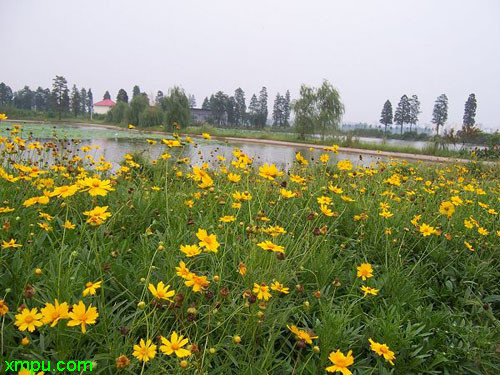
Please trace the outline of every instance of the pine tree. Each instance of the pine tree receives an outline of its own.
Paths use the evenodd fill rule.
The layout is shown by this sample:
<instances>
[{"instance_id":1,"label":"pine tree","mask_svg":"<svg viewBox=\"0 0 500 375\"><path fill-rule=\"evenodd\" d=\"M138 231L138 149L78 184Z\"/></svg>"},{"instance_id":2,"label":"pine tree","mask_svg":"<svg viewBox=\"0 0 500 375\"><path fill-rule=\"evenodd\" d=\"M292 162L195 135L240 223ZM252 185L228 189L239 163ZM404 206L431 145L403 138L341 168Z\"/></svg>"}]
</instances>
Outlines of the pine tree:
<instances>
[{"instance_id":1,"label":"pine tree","mask_svg":"<svg viewBox=\"0 0 500 375\"><path fill-rule=\"evenodd\" d=\"M403 134L403 130L404 124L409 123L411 119L410 114L410 102L406 94L401 97L400 102L399 102L394 115L394 122L401 127L401 134Z\"/></svg>"},{"instance_id":2,"label":"pine tree","mask_svg":"<svg viewBox=\"0 0 500 375\"><path fill-rule=\"evenodd\" d=\"M1 82L0 85L0 106L4 107L9 105L12 103L13 97L13 93L11 88L3 82Z\"/></svg>"},{"instance_id":3,"label":"pine tree","mask_svg":"<svg viewBox=\"0 0 500 375\"><path fill-rule=\"evenodd\" d=\"M235 114L236 102L235 98L232 96L226 99L225 106L225 111L227 115L227 123L234 126L236 122L235 119Z\"/></svg>"},{"instance_id":4,"label":"pine tree","mask_svg":"<svg viewBox=\"0 0 500 375\"><path fill-rule=\"evenodd\" d=\"M268 99L267 88L263 86L259 94L259 100L258 98L259 106L259 112L257 126L261 129L265 127L267 121L268 113Z\"/></svg>"},{"instance_id":5,"label":"pine tree","mask_svg":"<svg viewBox=\"0 0 500 375\"><path fill-rule=\"evenodd\" d=\"M82 88L80 92L80 100L81 106L80 111L82 115L83 118L85 118L87 111L87 107L86 103L87 97L87 92L85 88Z\"/></svg>"},{"instance_id":6,"label":"pine tree","mask_svg":"<svg viewBox=\"0 0 500 375\"><path fill-rule=\"evenodd\" d=\"M432 121L436 126L436 135L440 134L439 133L439 127L444 125L446 123L448 116L448 100L447 95L443 94L438 96L435 102L433 113Z\"/></svg>"},{"instance_id":7,"label":"pine tree","mask_svg":"<svg viewBox=\"0 0 500 375\"><path fill-rule=\"evenodd\" d=\"M239 126L244 125L244 124L246 120L246 110L245 95L244 91L240 88L235 89L235 96L234 94L235 102L235 124Z\"/></svg>"},{"instance_id":8,"label":"pine tree","mask_svg":"<svg viewBox=\"0 0 500 375\"><path fill-rule=\"evenodd\" d=\"M52 103L52 107L58 114L59 121L61 118L63 112L67 112L69 108L69 98L67 84L67 80L62 76L56 76L53 80L53 86L51 96Z\"/></svg>"},{"instance_id":9,"label":"pine tree","mask_svg":"<svg viewBox=\"0 0 500 375\"><path fill-rule=\"evenodd\" d=\"M272 120L273 118L273 127L282 127L284 122L284 110L283 106L284 102L284 98L281 96L279 92L278 92L275 99L273 107Z\"/></svg>"},{"instance_id":10,"label":"pine tree","mask_svg":"<svg viewBox=\"0 0 500 375\"><path fill-rule=\"evenodd\" d=\"M475 124L475 119L477 107L477 101L474 93L470 94L465 104L463 120L463 125L467 127L473 127Z\"/></svg>"},{"instance_id":11,"label":"pine tree","mask_svg":"<svg viewBox=\"0 0 500 375\"><path fill-rule=\"evenodd\" d=\"M133 88L133 93L132 98L134 98L139 95L141 94L141 93L140 89L138 85L135 85Z\"/></svg>"},{"instance_id":12,"label":"pine tree","mask_svg":"<svg viewBox=\"0 0 500 375\"><path fill-rule=\"evenodd\" d=\"M216 94L211 96L210 103L211 110L215 121L216 125L226 125L227 121L227 113L226 111L227 107L227 103L229 99L222 91L218 91Z\"/></svg>"},{"instance_id":13,"label":"pine tree","mask_svg":"<svg viewBox=\"0 0 500 375\"><path fill-rule=\"evenodd\" d=\"M205 97L205 98L202 105L202 109L206 110L210 110L210 102L208 98L209 97Z\"/></svg>"},{"instance_id":14,"label":"pine tree","mask_svg":"<svg viewBox=\"0 0 500 375\"><path fill-rule=\"evenodd\" d=\"M127 92L123 89L120 89L118 92L117 96L116 98L117 102L121 102L128 103L128 99L129 100Z\"/></svg>"},{"instance_id":15,"label":"pine tree","mask_svg":"<svg viewBox=\"0 0 500 375\"><path fill-rule=\"evenodd\" d=\"M387 134L387 126L393 123L393 111L391 102L388 99L384 104L381 114L380 124L381 122L385 127L385 131Z\"/></svg>"},{"instance_id":16,"label":"pine tree","mask_svg":"<svg viewBox=\"0 0 500 375\"><path fill-rule=\"evenodd\" d=\"M111 98L109 91L106 91L103 97L103 100L110 100Z\"/></svg>"},{"instance_id":17,"label":"pine tree","mask_svg":"<svg viewBox=\"0 0 500 375\"><path fill-rule=\"evenodd\" d=\"M93 94L91 89L89 87L87 94L87 99L86 101L87 109L88 114L89 112L90 118L92 118L93 110Z\"/></svg>"},{"instance_id":18,"label":"pine tree","mask_svg":"<svg viewBox=\"0 0 500 375\"><path fill-rule=\"evenodd\" d=\"M46 89L41 88L43 87L38 87L35 93L34 102L36 112L37 111L47 111L49 106L50 96L50 90Z\"/></svg>"},{"instance_id":19,"label":"pine tree","mask_svg":"<svg viewBox=\"0 0 500 375\"><path fill-rule=\"evenodd\" d=\"M416 125L418 121L418 117L420 113L420 103L417 95L411 95L413 96L409 99L410 109L409 119L410 127L410 133L412 124L416 126Z\"/></svg>"},{"instance_id":20,"label":"pine tree","mask_svg":"<svg viewBox=\"0 0 500 375\"><path fill-rule=\"evenodd\" d=\"M80 115L81 105L81 100L80 93L75 84L73 86L71 94L71 108L74 116L76 117Z\"/></svg>"},{"instance_id":21,"label":"pine tree","mask_svg":"<svg viewBox=\"0 0 500 375\"><path fill-rule=\"evenodd\" d=\"M284 99L284 126L286 127L290 126L290 122L289 124L291 110L290 105L291 105L290 100L290 94L289 90L287 90Z\"/></svg>"},{"instance_id":22,"label":"pine tree","mask_svg":"<svg viewBox=\"0 0 500 375\"><path fill-rule=\"evenodd\" d=\"M255 94L253 94L250 101L249 108L249 112L250 122L252 126L257 127L259 119L260 107L259 101L258 100Z\"/></svg>"},{"instance_id":23,"label":"pine tree","mask_svg":"<svg viewBox=\"0 0 500 375\"><path fill-rule=\"evenodd\" d=\"M188 97L189 104L190 108L196 108L196 99L194 95L190 94Z\"/></svg>"}]
</instances>

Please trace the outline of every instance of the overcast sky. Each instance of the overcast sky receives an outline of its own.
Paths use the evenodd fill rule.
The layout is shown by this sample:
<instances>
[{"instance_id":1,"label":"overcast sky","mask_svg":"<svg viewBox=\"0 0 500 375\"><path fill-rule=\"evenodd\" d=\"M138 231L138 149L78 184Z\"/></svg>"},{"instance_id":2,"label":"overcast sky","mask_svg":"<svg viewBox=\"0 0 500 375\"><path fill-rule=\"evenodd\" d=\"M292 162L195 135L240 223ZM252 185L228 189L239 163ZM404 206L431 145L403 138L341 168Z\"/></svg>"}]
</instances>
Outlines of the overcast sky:
<instances>
[{"instance_id":1,"label":"overcast sky","mask_svg":"<svg viewBox=\"0 0 500 375\"><path fill-rule=\"evenodd\" d=\"M301 84L318 85L326 78L339 90L346 107L345 122L377 122L384 102L389 98L395 107L402 94L417 94L422 102L421 123L429 123L435 98L445 92L449 99L449 124L461 124L464 102L472 91L478 99L477 122L488 128L500 128L500 0L494 0L228 0L161 0L79 1L57 0L0 0L0 79L16 90L27 84L32 88L50 86L54 75L65 75L70 85L91 87L97 102L108 89L114 100L119 88L125 88L130 95L134 83L149 94L178 84L195 96L200 106L204 97L218 90L231 94L239 86L245 90L247 100L263 86L268 87L271 109L274 96L289 89L295 98Z\"/></svg>"}]
</instances>

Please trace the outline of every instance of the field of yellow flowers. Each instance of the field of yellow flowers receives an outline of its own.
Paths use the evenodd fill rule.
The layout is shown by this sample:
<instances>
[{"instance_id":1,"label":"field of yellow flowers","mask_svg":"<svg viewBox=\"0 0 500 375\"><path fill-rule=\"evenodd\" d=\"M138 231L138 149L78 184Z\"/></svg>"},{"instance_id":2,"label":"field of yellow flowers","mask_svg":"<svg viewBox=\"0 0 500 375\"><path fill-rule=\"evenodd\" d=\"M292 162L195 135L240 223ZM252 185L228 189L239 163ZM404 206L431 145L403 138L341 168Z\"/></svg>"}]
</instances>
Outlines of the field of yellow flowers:
<instances>
[{"instance_id":1,"label":"field of yellow flowers","mask_svg":"<svg viewBox=\"0 0 500 375\"><path fill-rule=\"evenodd\" d=\"M215 154L203 165L192 165L182 155L183 145L194 140L177 137L157 141L166 148L157 161L127 154L120 166L93 155L97 151L64 138L42 143L23 134L21 126L13 126L10 137L0 138L0 358L7 360L93 361L92 373L103 374L462 374L500 374L500 174L498 168L473 163L466 165L409 164L401 161L361 168L335 158L336 146L329 147L315 160L307 160L298 152L295 164L288 172L273 165L257 165L241 150L235 149L231 161Z\"/></svg>"}]
</instances>

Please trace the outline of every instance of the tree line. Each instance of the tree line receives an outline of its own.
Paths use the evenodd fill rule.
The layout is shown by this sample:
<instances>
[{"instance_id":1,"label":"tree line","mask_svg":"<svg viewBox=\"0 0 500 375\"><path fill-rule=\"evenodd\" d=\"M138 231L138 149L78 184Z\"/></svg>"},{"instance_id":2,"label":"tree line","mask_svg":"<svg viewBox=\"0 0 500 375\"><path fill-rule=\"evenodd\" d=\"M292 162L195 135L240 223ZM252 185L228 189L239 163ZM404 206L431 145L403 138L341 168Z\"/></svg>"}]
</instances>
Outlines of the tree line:
<instances>
[{"instance_id":1,"label":"tree line","mask_svg":"<svg viewBox=\"0 0 500 375\"><path fill-rule=\"evenodd\" d=\"M386 133L388 125L397 124L400 128L400 132L403 134L404 125L409 124L411 133L412 126L417 124L420 111L420 103L416 94L409 97L405 94L401 98L393 115L393 108L391 103L388 99L384 104L381 114L380 123L384 125ZM477 101L474 93L469 95L465 105L461 133L471 135L480 131L476 126L475 118L477 107ZM439 129L444 126L448 118L448 99L446 94L442 94L437 97L434 105L432 117L432 122L435 126L436 131L436 135L439 135Z\"/></svg>"},{"instance_id":2,"label":"tree line","mask_svg":"<svg viewBox=\"0 0 500 375\"><path fill-rule=\"evenodd\" d=\"M66 79L62 76L56 76L53 80L52 89L39 87L35 90L31 90L29 86L25 86L20 90L14 92L8 85L3 82L0 83L0 107L4 112L11 108L24 111L46 112L51 119L57 116L60 120L63 115L71 114L76 117L90 117L93 106L93 97L92 90L84 88L78 89L75 84L70 90Z\"/></svg>"}]
</instances>

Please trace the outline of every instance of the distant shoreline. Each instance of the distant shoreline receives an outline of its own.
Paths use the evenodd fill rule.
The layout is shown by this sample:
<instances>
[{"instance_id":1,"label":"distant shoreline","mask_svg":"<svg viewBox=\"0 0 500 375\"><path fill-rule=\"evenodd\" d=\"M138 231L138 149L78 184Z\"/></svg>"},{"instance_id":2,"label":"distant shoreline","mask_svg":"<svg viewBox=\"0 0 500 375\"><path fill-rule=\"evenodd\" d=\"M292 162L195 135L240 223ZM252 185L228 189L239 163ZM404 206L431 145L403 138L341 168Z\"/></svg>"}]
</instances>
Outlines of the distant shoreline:
<instances>
[{"instance_id":1,"label":"distant shoreline","mask_svg":"<svg viewBox=\"0 0 500 375\"><path fill-rule=\"evenodd\" d=\"M408 160L441 163L467 163L474 162L474 160L459 158L438 156L414 153L408 153L392 151L381 151L374 149L343 147L339 147L338 151L346 153L375 156ZM38 124L42 125L54 123L59 125L100 127L106 129L130 132L135 132L143 134L166 135L170 136L174 133L157 130L129 129L116 125L96 123L77 122L67 121L50 121L50 122L38 120L18 120L8 119L3 122ZM269 139L211 135L212 139L225 142L252 143L295 147L300 148L324 149L326 145L321 144ZM202 138L201 134L191 133L176 133L183 136L188 136L198 138ZM488 163L497 163L490 161L480 161Z\"/></svg>"}]
</instances>

